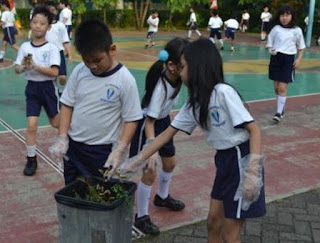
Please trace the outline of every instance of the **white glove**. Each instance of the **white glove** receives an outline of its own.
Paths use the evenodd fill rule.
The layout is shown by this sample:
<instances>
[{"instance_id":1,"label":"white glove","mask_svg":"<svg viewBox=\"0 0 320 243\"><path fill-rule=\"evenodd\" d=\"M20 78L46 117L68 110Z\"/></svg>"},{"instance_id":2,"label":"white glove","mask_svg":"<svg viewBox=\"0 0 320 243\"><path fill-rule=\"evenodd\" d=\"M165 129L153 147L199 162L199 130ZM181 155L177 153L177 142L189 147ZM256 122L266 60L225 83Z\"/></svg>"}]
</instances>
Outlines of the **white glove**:
<instances>
[{"instance_id":1,"label":"white glove","mask_svg":"<svg viewBox=\"0 0 320 243\"><path fill-rule=\"evenodd\" d=\"M113 175L117 169L121 164L121 163L125 161L125 160L128 155L129 150L128 148L128 144L125 143L119 140L114 146L113 144L113 150L110 154L104 166L106 168L110 169L110 170L108 174L108 179L110 179Z\"/></svg>"},{"instance_id":2,"label":"white glove","mask_svg":"<svg viewBox=\"0 0 320 243\"><path fill-rule=\"evenodd\" d=\"M260 195L260 192L263 185L263 166L265 157L257 154L249 154L240 160L240 181L234 199L236 201L241 200L242 202L241 206L242 210L247 211L250 206L253 202L257 201Z\"/></svg>"},{"instance_id":3,"label":"white glove","mask_svg":"<svg viewBox=\"0 0 320 243\"><path fill-rule=\"evenodd\" d=\"M51 155L52 158L56 161L61 161L63 156L65 155L69 147L69 140L67 134L62 134L57 137L55 143L51 146L49 147L49 151Z\"/></svg>"},{"instance_id":4,"label":"white glove","mask_svg":"<svg viewBox=\"0 0 320 243\"><path fill-rule=\"evenodd\" d=\"M277 55L277 51L274 50L276 49L270 48L269 49L269 53L274 56Z\"/></svg>"}]
</instances>

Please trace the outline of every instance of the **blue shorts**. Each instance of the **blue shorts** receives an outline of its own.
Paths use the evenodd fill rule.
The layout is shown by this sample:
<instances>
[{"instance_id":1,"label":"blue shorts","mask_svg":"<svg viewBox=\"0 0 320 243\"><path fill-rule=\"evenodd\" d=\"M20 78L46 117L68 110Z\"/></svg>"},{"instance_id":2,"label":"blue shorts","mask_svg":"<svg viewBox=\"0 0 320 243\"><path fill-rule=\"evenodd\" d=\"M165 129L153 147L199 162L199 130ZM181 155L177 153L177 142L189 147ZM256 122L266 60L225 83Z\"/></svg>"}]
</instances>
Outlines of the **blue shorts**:
<instances>
[{"instance_id":1,"label":"blue shorts","mask_svg":"<svg viewBox=\"0 0 320 243\"><path fill-rule=\"evenodd\" d=\"M282 82L287 83L294 82L295 74L295 69L293 68L293 64L295 60L295 55L289 55L281 53L277 53L275 56L271 55L269 67L269 78L270 80Z\"/></svg>"},{"instance_id":2,"label":"blue shorts","mask_svg":"<svg viewBox=\"0 0 320 243\"><path fill-rule=\"evenodd\" d=\"M242 219L249 218L255 218L264 216L266 213L265 197L264 186L262 188L258 200L251 205L247 211L240 210L240 214L237 218L238 206L238 201L234 201L234 197L238 187L240 179L240 176L238 162L238 155L236 147L239 147L242 158L249 153L249 140L235 147L229 149L223 150L218 150L215 156L215 162L217 170L212 191L211 194L211 198L223 201L225 217L234 219L238 218Z\"/></svg>"},{"instance_id":3,"label":"blue shorts","mask_svg":"<svg viewBox=\"0 0 320 243\"><path fill-rule=\"evenodd\" d=\"M27 117L32 116L39 116L41 111L42 106L43 106L49 118L54 118L59 112L59 104L58 97L56 93L55 87L52 80L43 81L39 82L35 81L28 81L25 91L26 101L26 113Z\"/></svg>"},{"instance_id":4,"label":"blue shorts","mask_svg":"<svg viewBox=\"0 0 320 243\"><path fill-rule=\"evenodd\" d=\"M270 30L270 22L262 22L261 29L262 32L267 32L267 34Z\"/></svg>"},{"instance_id":5,"label":"blue shorts","mask_svg":"<svg viewBox=\"0 0 320 243\"><path fill-rule=\"evenodd\" d=\"M102 177L102 175L98 169L105 170L104 165L108 158L108 157L112 150L112 144L100 145L89 145L79 142L73 141L69 136L69 148L64 159L64 176L66 185L74 181L79 177L84 176L95 176Z\"/></svg>"},{"instance_id":6,"label":"blue shorts","mask_svg":"<svg viewBox=\"0 0 320 243\"><path fill-rule=\"evenodd\" d=\"M142 150L144 143L145 145L146 138L144 130L145 124L145 118L139 121L137 130L131 142L130 151L130 157L132 157L138 154L138 152ZM155 136L157 136L165 130L170 125L171 121L169 116L166 116L168 117L158 120L156 120L154 125L155 129ZM159 151L159 155L162 157L173 157L175 154L175 147L172 138L168 143L163 146Z\"/></svg>"},{"instance_id":7,"label":"blue shorts","mask_svg":"<svg viewBox=\"0 0 320 243\"><path fill-rule=\"evenodd\" d=\"M155 34L155 32L151 31L150 30L147 34L147 39L153 38Z\"/></svg>"},{"instance_id":8,"label":"blue shorts","mask_svg":"<svg viewBox=\"0 0 320 243\"><path fill-rule=\"evenodd\" d=\"M216 35L218 37L216 38L220 40L222 37L221 38L221 33L220 28L211 28L210 31L210 37L215 38Z\"/></svg>"},{"instance_id":9,"label":"blue shorts","mask_svg":"<svg viewBox=\"0 0 320 243\"><path fill-rule=\"evenodd\" d=\"M225 36L229 39L230 37L233 41L235 39L235 35L236 29L234 28L230 28L228 26L225 32Z\"/></svg>"},{"instance_id":10,"label":"blue shorts","mask_svg":"<svg viewBox=\"0 0 320 243\"><path fill-rule=\"evenodd\" d=\"M198 28L197 23L195 22L192 23L194 24L190 23L189 26L189 30L197 30Z\"/></svg>"},{"instance_id":11,"label":"blue shorts","mask_svg":"<svg viewBox=\"0 0 320 243\"><path fill-rule=\"evenodd\" d=\"M66 25L68 35L70 38L70 34L72 30L72 25Z\"/></svg>"},{"instance_id":12,"label":"blue shorts","mask_svg":"<svg viewBox=\"0 0 320 243\"><path fill-rule=\"evenodd\" d=\"M15 28L13 27L6 27L8 28L4 28L3 31L4 35L3 36L3 40L7 42L11 45L14 45L16 43L15 36Z\"/></svg>"},{"instance_id":13,"label":"blue shorts","mask_svg":"<svg viewBox=\"0 0 320 243\"><path fill-rule=\"evenodd\" d=\"M62 49L60 52L60 56L61 60L59 68L59 74L58 74L59 76L64 75L68 74L67 73L66 67L66 63L65 59L64 52Z\"/></svg>"}]
</instances>

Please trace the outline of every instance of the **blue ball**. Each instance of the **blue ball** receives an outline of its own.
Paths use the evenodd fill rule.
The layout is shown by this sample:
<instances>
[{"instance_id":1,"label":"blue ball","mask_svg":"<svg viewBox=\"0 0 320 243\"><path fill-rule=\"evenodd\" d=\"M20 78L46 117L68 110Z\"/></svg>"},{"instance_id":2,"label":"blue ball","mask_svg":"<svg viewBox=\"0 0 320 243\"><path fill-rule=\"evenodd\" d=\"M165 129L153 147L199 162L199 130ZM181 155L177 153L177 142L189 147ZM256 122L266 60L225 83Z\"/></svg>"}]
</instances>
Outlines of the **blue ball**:
<instances>
[{"instance_id":1,"label":"blue ball","mask_svg":"<svg viewBox=\"0 0 320 243\"><path fill-rule=\"evenodd\" d=\"M158 55L159 60L165 62L168 60L169 56L168 52L165 50L161 50Z\"/></svg>"}]
</instances>

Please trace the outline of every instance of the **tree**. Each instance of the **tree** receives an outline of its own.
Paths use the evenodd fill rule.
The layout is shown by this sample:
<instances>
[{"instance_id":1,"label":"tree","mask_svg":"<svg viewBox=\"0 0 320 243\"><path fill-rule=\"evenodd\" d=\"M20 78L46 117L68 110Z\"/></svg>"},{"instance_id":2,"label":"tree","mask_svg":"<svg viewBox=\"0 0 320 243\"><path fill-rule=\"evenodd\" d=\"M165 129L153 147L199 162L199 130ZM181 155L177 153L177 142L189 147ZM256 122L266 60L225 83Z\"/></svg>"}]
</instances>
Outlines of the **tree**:
<instances>
[{"instance_id":1,"label":"tree","mask_svg":"<svg viewBox=\"0 0 320 243\"><path fill-rule=\"evenodd\" d=\"M92 0L93 4L98 7L101 8L102 8L104 16L104 21L105 25L107 21L106 15L107 17L107 9L111 7L115 8L118 2L118 0Z\"/></svg>"},{"instance_id":2,"label":"tree","mask_svg":"<svg viewBox=\"0 0 320 243\"><path fill-rule=\"evenodd\" d=\"M148 9L150 5L151 0L131 0L130 2L134 3L133 4L134 16L135 14L136 28L139 30L141 30L145 21Z\"/></svg>"},{"instance_id":3,"label":"tree","mask_svg":"<svg viewBox=\"0 0 320 243\"><path fill-rule=\"evenodd\" d=\"M77 17L77 23L80 23L82 18L81 19L82 14L84 14L87 10L87 9L83 0L72 0L72 7L73 15L74 13Z\"/></svg>"}]
</instances>

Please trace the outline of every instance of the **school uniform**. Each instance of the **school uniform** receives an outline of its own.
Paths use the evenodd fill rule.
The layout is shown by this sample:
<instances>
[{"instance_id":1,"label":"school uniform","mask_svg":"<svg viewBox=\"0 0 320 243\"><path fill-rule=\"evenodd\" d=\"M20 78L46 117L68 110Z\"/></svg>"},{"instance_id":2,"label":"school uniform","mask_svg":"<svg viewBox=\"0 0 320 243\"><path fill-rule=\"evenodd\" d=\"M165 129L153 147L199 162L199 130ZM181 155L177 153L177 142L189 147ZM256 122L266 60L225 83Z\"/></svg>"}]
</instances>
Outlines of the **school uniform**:
<instances>
[{"instance_id":1,"label":"school uniform","mask_svg":"<svg viewBox=\"0 0 320 243\"><path fill-rule=\"evenodd\" d=\"M287 83L294 82L295 73L294 71L293 64L295 60L295 56L298 50L306 49L306 47L302 31L300 27L289 28L285 28L277 24L271 31L269 35L266 47L274 49L278 53L275 55L271 55L269 67L269 79Z\"/></svg>"},{"instance_id":2,"label":"school uniform","mask_svg":"<svg viewBox=\"0 0 320 243\"><path fill-rule=\"evenodd\" d=\"M41 107L43 106L49 118L53 118L58 114L59 110L59 104L57 94L56 94L53 82L56 77L51 77L40 73L35 70L26 70L23 74L24 78L28 81L25 92L26 98L26 113L27 117L32 116L39 116L41 111ZM19 65L23 65L23 58L29 54L32 54L32 58L35 64L44 67L60 66L60 56L59 51L55 45L47 42L39 46L34 45L32 42L26 42L21 45L18 54L15 64Z\"/></svg>"},{"instance_id":3,"label":"school uniform","mask_svg":"<svg viewBox=\"0 0 320 243\"><path fill-rule=\"evenodd\" d=\"M250 17L249 13L243 13L242 16L242 25L244 25L248 26L249 21Z\"/></svg>"},{"instance_id":4,"label":"school uniform","mask_svg":"<svg viewBox=\"0 0 320 243\"><path fill-rule=\"evenodd\" d=\"M226 31L225 30L225 35L227 38L231 38L233 41L235 38L235 33L238 28L239 28L239 24L237 20L233 19L228 19L230 20L225 21Z\"/></svg>"},{"instance_id":5,"label":"school uniform","mask_svg":"<svg viewBox=\"0 0 320 243\"><path fill-rule=\"evenodd\" d=\"M267 34L270 30L270 21L272 17L271 13L269 12L262 12L260 18L262 20L261 31L267 32Z\"/></svg>"},{"instance_id":6,"label":"school uniform","mask_svg":"<svg viewBox=\"0 0 320 243\"><path fill-rule=\"evenodd\" d=\"M249 144L249 133L244 127L244 123L249 123L253 121L252 117L244 106L237 92L230 86L226 84L217 84L212 93L209 105L208 130L202 129L210 146L217 151L215 158L215 162L217 170L211 196L214 199L223 201L225 217L228 218L240 219L264 216L266 213L264 187L260 190L260 195L257 201L253 203L247 211L241 210L241 200L235 202L234 197L240 181L240 170L238 164L241 158L250 153ZM188 134L192 133L198 124L197 120L194 115L192 109L188 107L187 101L172 122L171 126ZM196 116L199 117L199 109L196 109Z\"/></svg>"},{"instance_id":7,"label":"school uniform","mask_svg":"<svg viewBox=\"0 0 320 243\"><path fill-rule=\"evenodd\" d=\"M198 29L197 24L196 14L194 12L190 14L189 22L190 22L189 26L189 30L196 30Z\"/></svg>"},{"instance_id":8,"label":"school uniform","mask_svg":"<svg viewBox=\"0 0 320 243\"><path fill-rule=\"evenodd\" d=\"M101 176L97 169L103 169L104 164L112 150L112 144L116 142L120 134L121 127L123 122L131 122L140 120L142 117L142 113L140 105L138 89L134 78L127 68L120 63L113 69L100 75L94 75L82 62L74 68L69 78L65 89L60 100L63 104L73 108L72 116L68 134L70 142L68 150L64 159L64 175L66 184L72 182L79 176L92 175Z\"/></svg>"},{"instance_id":9,"label":"school uniform","mask_svg":"<svg viewBox=\"0 0 320 243\"><path fill-rule=\"evenodd\" d=\"M155 35L154 34L158 32L159 19L158 17L154 18L153 19L151 14L147 20L147 22L149 25L147 36L147 38L151 38Z\"/></svg>"},{"instance_id":10,"label":"school uniform","mask_svg":"<svg viewBox=\"0 0 320 243\"><path fill-rule=\"evenodd\" d=\"M61 61L59 69L59 75L65 75L67 74L66 63L64 53L64 48L63 44L65 43L69 43L70 41L69 36L64 24L59 21L53 24L52 23L50 30L47 31L46 36L46 40L51 43L52 43L59 49L60 53L60 59Z\"/></svg>"},{"instance_id":11,"label":"school uniform","mask_svg":"<svg viewBox=\"0 0 320 243\"><path fill-rule=\"evenodd\" d=\"M138 128L131 142L130 153L130 157L136 155L142 148L145 143L146 139L144 128L145 128L145 117L150 117L156 119L154 126L155 131L155 136L156 136L163 132L169 126L171 122L169 114L176 102L179 96L172 98L172 97L176 91L175 88L177 87L169 81L163 76L161 76L158 81L154 90L148 107L144 108L143 111L144 118L141 120L139 122ZM172 138L168 143L163 146L159 151L159 155L162 157L171 157L175 155L175 147Z\"/></svg>"},{"instance_id":12,"label":"school uniform","mask_svg":"<svg viewBox=\"0 0 320 243\"><path fill-rule=\"evenodd\" d=\"M221 30L220 30L222 25L223 25L222 19L218 16L216 17L210 17L208 24L208 25L210 28L210 37L215 38L216 35L219 40L222 38L221 35Z\"/></svg>"},{"instance_id":13,"label":"school uniform","mask_svg":"<svg viewBox=\"0 0 320 243\"><path fill-rule=\"evenodd\" d=\"M11 11L7 11L7 10L3 12L1 16L1 21L5 23L6 24L2 25L3 31L3 41L5 41L9 43L10 45L14 45L16 43L15 36L15 29L14 24L15 20L14 15Z\"/></svg>"},{"instance_id":14,"label":"school uniform","mask_svg":"<svg viewBox=\"0 0 320 243\"><path fill-rule=\"evenodd\" d=\"M71 20L72 14L71 10L67 8L63 8L65 9L62 9L59 15L59 21L63 23L63 19L65 18L68 20L64 23L65 25L65 29L66 27L69 37L70 35L72 24Z\"/></svg>"}]
</instances>

